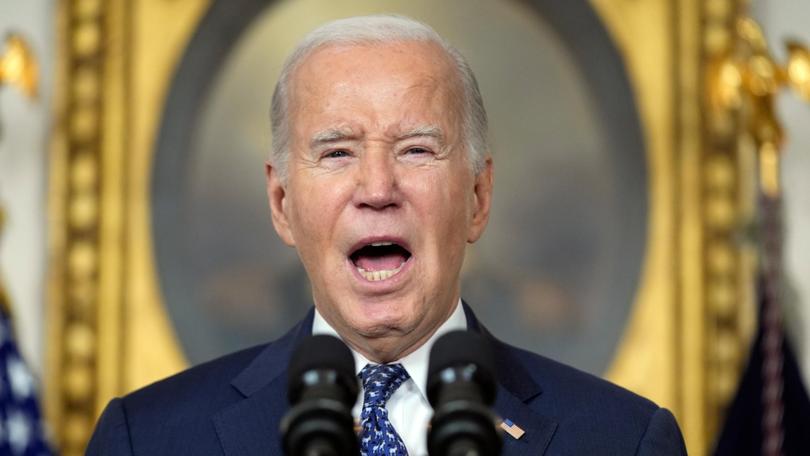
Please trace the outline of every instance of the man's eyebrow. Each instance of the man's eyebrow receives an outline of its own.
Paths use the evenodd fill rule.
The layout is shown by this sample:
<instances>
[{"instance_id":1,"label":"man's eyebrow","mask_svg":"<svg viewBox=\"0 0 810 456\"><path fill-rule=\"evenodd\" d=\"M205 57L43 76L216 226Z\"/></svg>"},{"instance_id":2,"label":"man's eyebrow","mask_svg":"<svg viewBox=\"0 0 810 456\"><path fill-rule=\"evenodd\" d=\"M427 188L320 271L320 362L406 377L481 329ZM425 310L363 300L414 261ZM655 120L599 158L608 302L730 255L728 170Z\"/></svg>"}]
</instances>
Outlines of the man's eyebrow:
<instances>
[{"instance_id":1,"label":"man's eyebrow","mask_svg":"<svg viewBox=\"0 0 810 456\"><path fill-rule=\"evenodd\" d=\"M356 139L356 136L350 128L331 128L326 130L321 131L314 134L310 142L310 147L313 148L322 145L350 139Z\"/></svg>"},{"instance_id":2,"label":"man's eyebrow","mask_svg":"<svg viewBox=\"0 0 810 456\"><path fill-rule=\"evenodd\" d=\"M353 140L359 137L349 128L330 128L314 134L310 142L310 147L315 148L322 145L348 140ZM396 135L395 140L400 141L416 137L431 137L442 143L444 142L444 135L443 130L439 127L431 125L423 125L407 130L404 132Z\"/></svg>"},{"instance_id":3,"label":"man's eyebrow","mask_svg":"<svg viewBox=\"0 0 810 456\"><path fill-rule=\"evenodd\" d=\"M423 126L419 126L397 135L397 140L401 141L407 139L417 137L431 137L443 143L444 138L444 134L441 128L431 125L425 125Z\"/></svg>"}]
</instances>

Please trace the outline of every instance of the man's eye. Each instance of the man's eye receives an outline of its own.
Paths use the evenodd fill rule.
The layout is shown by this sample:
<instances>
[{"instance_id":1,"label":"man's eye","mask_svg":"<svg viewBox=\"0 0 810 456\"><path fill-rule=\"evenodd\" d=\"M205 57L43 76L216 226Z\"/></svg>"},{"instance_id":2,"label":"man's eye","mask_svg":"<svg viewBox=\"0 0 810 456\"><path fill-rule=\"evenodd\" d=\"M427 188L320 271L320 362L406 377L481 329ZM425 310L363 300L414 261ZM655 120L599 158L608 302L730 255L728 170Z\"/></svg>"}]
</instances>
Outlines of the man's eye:
<instances>
[{"instance_id":1,"label":"man's eye","mask_svg":"<svg viewBox=\"0 0 810 456\"><path fill-rule=\"evenodd\" d=\"M406 153L411 154L427 154L431 152L428 149L420 147L412 147L408 149L407 148Z\"/></svg>"},{"instance_id":2,"label":"man's eye","mask_svg":"<svg viewBox=\"0 0 810 456\"><path fill-rule=\"evenodd\" d=\"M322 156L324 157L322 158L340 158L349 157L350 155L348 151L344 150L336 150L328 152Z\"/></svg>"}]
</instances>

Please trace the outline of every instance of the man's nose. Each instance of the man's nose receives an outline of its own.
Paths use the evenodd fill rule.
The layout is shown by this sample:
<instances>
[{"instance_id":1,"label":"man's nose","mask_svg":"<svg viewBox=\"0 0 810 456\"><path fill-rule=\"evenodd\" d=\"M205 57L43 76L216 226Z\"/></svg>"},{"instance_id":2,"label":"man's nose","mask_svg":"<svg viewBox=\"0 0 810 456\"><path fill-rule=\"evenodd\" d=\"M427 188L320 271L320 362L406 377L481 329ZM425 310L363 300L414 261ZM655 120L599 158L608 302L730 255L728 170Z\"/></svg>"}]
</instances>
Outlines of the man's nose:
<instances>
[{"instance_id":1,"label":"man's nose","mask_svg":"<svg viewBox=\"0 0 810 456\"><path fill-rule=\"evenodd\" d=\"M369 207L375 209L385 209L385 208L399 205L399 196L398 181L396 173L396 163L392 156L387 151L375 150L364 153L359 169L358 184L355 196L356 206L361 207Z\"/></svg>"}]
</instances>

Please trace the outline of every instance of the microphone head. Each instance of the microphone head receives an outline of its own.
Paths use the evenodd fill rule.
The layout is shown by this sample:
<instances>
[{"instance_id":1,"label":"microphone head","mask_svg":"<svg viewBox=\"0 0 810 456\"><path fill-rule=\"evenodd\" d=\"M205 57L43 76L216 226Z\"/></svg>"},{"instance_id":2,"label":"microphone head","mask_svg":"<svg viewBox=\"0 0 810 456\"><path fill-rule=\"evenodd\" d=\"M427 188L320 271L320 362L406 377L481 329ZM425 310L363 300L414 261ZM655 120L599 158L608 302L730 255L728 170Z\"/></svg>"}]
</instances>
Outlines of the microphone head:
<instances>
[{"instance_id":1,"label":"microphone head","mask_svg":"<svg viewBox=\"0 0 810 456\"><path fill-rule=\"evenodd\" d=\"M470 331L460 330L450 332L440 337L434 344L430 353L428 372L428 398L433 408L437 407L439 400L439 394L445 385L456 384L475 384L480 392L483 403L488 405L494 402L496 390L494 372L494 355L491 345L480 334Z\"/></svg>"},{"instance_id":2,"label":"microphone head","mask_svg":"<svg viewBox=\"0 0 810 456\"><path fill-rule=\"evenodd\" d=\"M346 400L353 402L356 398L359 390L355 369L354 357L348 347L339 339L330 335L314 335L303 340L293 352L288 369L288 396L291 404L298 403L305 387L311 386L324 380L341 386L347 394ZM323 378L323 374L315 376L314 372L327 373L329 378Z\"/></svg>"},{"instance_id":3,"label":"microphone head","mask_svg":"<svg viewBox=\"0 0 810 456\"><path fill-rule=\"evenodd\" d=\"M317 455L341 455L358 454L359 448L351 412L351 408L357 398L359 386L355 371L354 359L348 347L338 338L326 335L316 335L304 339L298 346L291 357L288 369L288 397L291 407L279 424L285 454L292 456Z\"/></svg>"}]
</instances>

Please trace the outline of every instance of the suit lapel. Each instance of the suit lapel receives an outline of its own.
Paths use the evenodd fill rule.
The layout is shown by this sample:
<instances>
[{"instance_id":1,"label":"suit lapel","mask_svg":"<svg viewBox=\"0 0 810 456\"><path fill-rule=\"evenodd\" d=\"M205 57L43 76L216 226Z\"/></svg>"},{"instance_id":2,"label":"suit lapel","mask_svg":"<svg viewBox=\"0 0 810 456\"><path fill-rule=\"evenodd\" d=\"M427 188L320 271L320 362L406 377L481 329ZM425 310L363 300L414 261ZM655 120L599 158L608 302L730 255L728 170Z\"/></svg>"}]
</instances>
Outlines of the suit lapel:
<instances>
[{"instance_id":1,"label":"suit lapel","mask_svg":"<svg viewBox=\"0 0 810 456\"><path fill-rule=\"evenodd\" d=\"M279 433L279 428L281 419L288 408L286 393L286 380L283 376L279 376L264 388L239 402L221 411L214 416L213 420L223 451L225 455L234 455L254 456L276 454L283 454Z\"/></svg>"},{"instance_id":2,"label":"suit lapel","mask_svg":"<svg viewBox=\"0 0 810 456\"><path fill-rule=\"evenodd\" d=\"M521 428L526 433L517 440L506 433L503 434L504 443L502 456L539 455L544 454L548 445L552 438L557 426L556 422L540 415L502 386L499 386L494 407L497 414L503 419L508 419Z\"/></svg>"},{"instance_id":3,"label":"suit lapel","mask_svg":"<svg viewBox=\"0 0 810 456\"><path fill-rule=\"evenodd\" d=\"M494 406L495 412L503 419L508 419L520 427L526 433L517 440L504 432L503 456L534 455L543 455L555 432L557 423L551 419L543 416L527 405L543 393L541 388L523 367L523 363L516 356L515 349L497 340L478 320L467 304L463 303L469 330L479 332L492 346L495 358L495 367L498 384L497 396Z\"/></svg>"},{"instance_id":4,"label":"suit lapel","mask_svg":"<svg viewBox=\"0 0 810 456\"><path fill-rule=\"evenodd\" d=\"M311 334L314 311L310 310L306 318L283 337L269 345L232 382L232 386L243 395L244 399L219 411L212 419L223 450L224 455L256 456L282 453L279 431L280 421L288 409L286 371L293 350L303 338Z\"/></svg>"}]
</instances>

